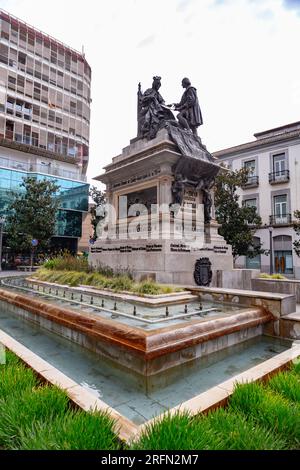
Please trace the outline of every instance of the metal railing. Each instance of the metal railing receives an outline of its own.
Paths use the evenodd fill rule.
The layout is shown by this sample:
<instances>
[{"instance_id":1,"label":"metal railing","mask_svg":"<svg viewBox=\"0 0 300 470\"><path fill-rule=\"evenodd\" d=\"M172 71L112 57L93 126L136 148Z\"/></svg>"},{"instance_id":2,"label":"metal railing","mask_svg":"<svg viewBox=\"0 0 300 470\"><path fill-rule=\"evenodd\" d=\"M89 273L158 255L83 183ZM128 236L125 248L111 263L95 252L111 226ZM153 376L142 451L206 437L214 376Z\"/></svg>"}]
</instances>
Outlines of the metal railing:
<instances>
[{"instance_id":1,"label":"metal railing","mask_svg":"<svg viewBox=\"0 0 300 470\"><path fill-rule=\"evenodd\" d=\"M292 214L281 214L279 215L271 215L270 218L270 225L274 226L275 225L290 225L292 222Z\"/></svg>"},{"instance_id":2,"label":"metal railing","mask_svg":"<svg viewBox=\"0 0 300 470\"><path fill-rule=\"evenodd\" d=\"M289 181L290 177L290 173L289 170L285 170L281 171L269 173L269 182L271 183L284 182Z\"/></svg>"},{"instance_id":3,"label":"metal railing","mask_svg":"<svg viewBox=\"0 0 300 470\"><path fill-rule=\"evenodd\" d=\"M256 176L252 175L254 176L250 176L247 178L247 182L243 184L243 188L251 187L255 187L259 186L259 176Z\"/></svg>"},{"instance_id":4,"label":"metal railing","mask_svg":"<svg viewBox=\"0 0 300 470\"><path fill-rule=\"evenodd\" d=\"M86 175L82 175L78 172L74 172L55 167L50 164L35 164L24 162L16 161L0 157L0 167L7 169L18 170L27 172L47 174L52 176L56 176L73 180L85 182L87 181Z\"/></svg>"}]
</instances>

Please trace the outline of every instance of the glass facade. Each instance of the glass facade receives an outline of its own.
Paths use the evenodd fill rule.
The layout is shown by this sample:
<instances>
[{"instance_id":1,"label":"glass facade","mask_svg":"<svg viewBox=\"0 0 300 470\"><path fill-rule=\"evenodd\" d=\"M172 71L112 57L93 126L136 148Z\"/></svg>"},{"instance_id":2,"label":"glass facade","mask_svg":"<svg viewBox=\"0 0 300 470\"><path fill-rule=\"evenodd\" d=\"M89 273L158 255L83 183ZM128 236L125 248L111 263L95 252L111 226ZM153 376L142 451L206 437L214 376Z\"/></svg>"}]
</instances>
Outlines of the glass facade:
<instances>
[{"instance_id":1,"label":"glass facade","mask_svg":"<svg viewBox=\"0 0 300 470\"><path fill-rule=\"evenodd\" d=\"M14 193L22 191L21 184L24 177L33 176L40 180L46 179L54 182L60 187L56 195L59 199L60 210L58 211L56 233L57 236L75 237L81 237L82 227L82 212L88 211L88 199L89 185L83 182L75 181L32 173L27 173L14 170L0 168L0 217L7 215L7 207L13 199Z\"/></svg>"},{"instance_id":2,"label":"glass facade","mask_svg":"<svg viewBox=\"0 0 300 470\"><path fill-rule=\"evenodd\" d=\"M83 55L0 10L0 138L32 146L67 157L73 158L82 163L83 167L87 167L89 147L90 103L91 70Z\"/></svg>"}]
</instances>

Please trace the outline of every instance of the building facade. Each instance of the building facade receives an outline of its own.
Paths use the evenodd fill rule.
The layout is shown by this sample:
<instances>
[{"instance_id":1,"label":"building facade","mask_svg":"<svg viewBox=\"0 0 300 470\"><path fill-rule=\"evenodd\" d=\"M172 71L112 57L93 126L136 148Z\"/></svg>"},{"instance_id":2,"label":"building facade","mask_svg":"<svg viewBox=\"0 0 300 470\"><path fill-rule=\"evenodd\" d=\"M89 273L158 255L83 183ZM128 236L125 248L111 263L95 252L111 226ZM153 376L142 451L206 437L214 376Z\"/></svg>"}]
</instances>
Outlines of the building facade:
<instances>
[{"instance_id":1,"label":"building facade","mask_svg":"<svg viewBox=\"0 0 300 470\"><path fill-rule=\"evenodd\" d=\"M262 243L262 248L267 252L253 259L242 257L238 258L236 266L245 268L260 269L264 272L280 273L287 277L300 279L300 259L296 254L293 248L293 242L298 238L293 228L294 211L300 209L300 121L277 128L254 134L256 140L234 147L215 152L214 156L223 161L229 169L236 170L245 167L249 168L249 175L247 184L240 190L240 199L243 204L255 206L262 219L263 227L256 231L254 240L258 243Z\"/></svg>"},{"instance_id":2,"label":"building facade","mask_svg":"<svg viewBox=\"0 0 300 470\"><path fill-rule=\"evenodd\" d=\"M12 198L13 191L19 190L23 177L34 176L38 179L46 178L55 181L59 186L60 209L57 215L56 235L52 241L54 246L59 249L66 248L76 252L79 238L82 234L82 220L88 209L88 192L89 186L86 181L86 173L89 157L90 105L91 69L84 55L21 21L0 9L0 217L6 215L8 205ZM7 242L4 236L4 250Z\"/></svg>"}]
</instances>

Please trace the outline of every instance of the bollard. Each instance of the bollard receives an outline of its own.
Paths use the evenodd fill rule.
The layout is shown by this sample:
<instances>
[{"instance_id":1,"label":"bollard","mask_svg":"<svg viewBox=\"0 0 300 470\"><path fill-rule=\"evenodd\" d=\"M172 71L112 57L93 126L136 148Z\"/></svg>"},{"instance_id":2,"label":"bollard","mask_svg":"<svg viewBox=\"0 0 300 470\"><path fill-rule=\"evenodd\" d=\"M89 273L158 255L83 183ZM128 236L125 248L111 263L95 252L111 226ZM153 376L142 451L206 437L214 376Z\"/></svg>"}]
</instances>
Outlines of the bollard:
<instances>
[{"instance_id":1,"label":"bollard","mask_svg":"<svg viewBox=\"0 0 300 470\"><path fill-rule=\"evenodd\" d=\"M166 317L169 317L169 309L167 305L166 308Z\"/></svg>"},{"instance_id":2,"label":"bollard","mask_svg":"<svg viewBox=\"0 0 300 470\"><path fill-rule=\"evenodd\" d=\"M188 313L188 307L189 306L185 305L184 313Z\"/></svg>"},{"instance_id":3,"label":"bollard","mask_svg":"<svg viewBox=\"0 0 300 470\"><path fill-rule=\"evenodd\" d=\"M102 308L104 308L105 304L104 300L102 300L101 305Z\"/></svg>"},{"instance_id":4,"label":"bollard","mask_svg":"<svg viewBox=\"0 0 300 470\"><path fill-rule=\"evenodd\" d=\"M83 295L81 293L80 302L83 302Z\"/></svg>"},{"instance_id":5,"label":"bollard","mask_svg":"<svg viewBox=\"0 0 300 470\"><path fill-rule=\"evenodd\" d=\"M115 301L114 306L114 311L117 311L117 304Z\"/></svg>"},{"instance_id":6,"label":"bollard","mask_svg":"<svg viewBox=\"0 0 300 470\"><path fill-rule=\"evenodd\" d=\"M67 297L66 296L66 291L64 289L63 294L63 298Z\"/></svg>"},{"instance_id":7,"label":"bollard","mask_svg":"<svg viewBox=\"0 0 300 470\"><path fill-rule=\"evenodd\" d=\"M94 302L93 297L91 297L90 302L90 303L92 306Z\"/></svg>"},{"instance_id":8,"label":"bollard","mask_svg":"<svg viewBox=\"0 0 300 470\"><path fill-rule=\"evenodd\" d=\"M136 306L134 306L133 315L136 316L137 315L137 311Z\"/></svg>"},{"instance_id":9,"label":"bollard","mask_svg":"<svg viewBox=\"0 0 300 470\"><path fill-rule=\"evenodd\" d=\"M56 289L56 296L58 296L58 289Z\"/></svg>"}]
</instances>

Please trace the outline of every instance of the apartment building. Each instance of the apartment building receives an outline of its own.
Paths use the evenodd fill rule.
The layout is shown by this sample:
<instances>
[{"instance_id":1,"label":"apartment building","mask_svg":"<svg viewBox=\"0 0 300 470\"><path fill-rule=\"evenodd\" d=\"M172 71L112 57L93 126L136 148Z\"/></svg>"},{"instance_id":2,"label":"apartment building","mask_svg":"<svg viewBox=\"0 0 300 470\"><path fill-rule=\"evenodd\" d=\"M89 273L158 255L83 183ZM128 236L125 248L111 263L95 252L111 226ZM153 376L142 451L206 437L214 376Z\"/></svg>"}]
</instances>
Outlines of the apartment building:
<instances>
[{"instance_id":1,"label":"apartment building","mask_svg":"<svg viewBox=\"0 0 300 470\"><path fill-rule=\"evenodd\" d=\"M249 175L247 183L240 191L240 197L241 203L255 207L262 219L263 227L256 231L254 240L258 243L262 243L266 253L255 258L240 257L237 261L237 267L260 269L265 272L281 273L287 277L300 279L300 259L296 254L293 248L293 243L297 237L293 228L294 211L300 209L300 121L254 134L255 140L247 143L215 152L214 156L221 160L231 169L236 170L246 166L249 170Z\"/></svg>"},{"instance_id":2,"label":"apartment building","mask_svg":"<svg viewBox=\"0 0 300 470\"><path fill-rule=\"evenodd\" d=\"M13 191L19 190L23 178L32 174L38 179L45 179L53 180L59 185L60 207L57 217L56 235L51 242L55 248L65 248L75 251L82 233L82 220L88 209L88 192L89 186L86 181L86 177L89 155L91 69L85 58L84 54L80 53L4 11L0 9L0 217L6 217L8 204L11 200ZM4 228L4 253L8 246Z\"/></svg>"}]
</instances>

